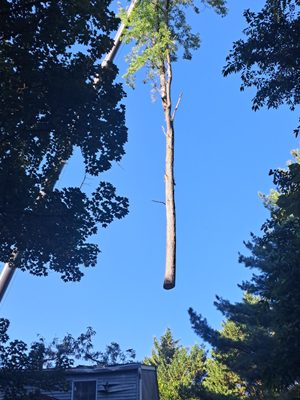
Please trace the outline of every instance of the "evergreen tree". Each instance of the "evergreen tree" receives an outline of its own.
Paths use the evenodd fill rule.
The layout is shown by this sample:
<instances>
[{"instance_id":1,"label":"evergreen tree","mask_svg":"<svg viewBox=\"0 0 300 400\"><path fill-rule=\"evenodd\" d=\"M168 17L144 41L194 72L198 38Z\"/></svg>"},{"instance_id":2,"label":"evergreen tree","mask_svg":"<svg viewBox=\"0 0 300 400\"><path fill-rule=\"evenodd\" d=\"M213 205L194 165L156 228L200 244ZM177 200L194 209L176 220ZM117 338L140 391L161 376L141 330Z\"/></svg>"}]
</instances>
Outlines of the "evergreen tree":
<instances>
[{"instance_id":1,"label":"evergreen tree","mask_svg":"<svg viewBox=\"0 0 300 400\"><path fill-rule=\"evenodd\" d=\"M289 165L287 170L279 169L271 172L274 176L275 191L269 196L264 196L264 201L270 211L270 217L263 226L261 236L252 235L251 240L245 244L251 255L241 256L239 260L247 267L254 270L251 280L244 282L240 285L245 294L244 299L240 302L233 304L217 296L215 304L225 317L226 323L234 324L241 332L241 337L237 339L225 337L219 332L211 328L203 317L191 309L189 311L193 327L199 335L213 346L214 353L229 370L239 375L246 386L246 395L251 399L293 399L300 398L299 386L300 370L300 334L300 300L298 287L300 282L300 261L299 244L300 232L299 191L300 173L298 152L295 153L297 160ZM249 10L245 11L245 17L248 25L244 32L247 38L235 42L224 69L224 74L240 73L242 80L241 90L247 87L254 87L256 91L252 108L256 110L265 105L269 108L276 108L282 104L286 104L293 110L299 103L299 65L300 55L299 38L300 4L298 0L267 0L262 10L256 13ZM298 134L299 127L294 133Z\"/></svg>"},{"instance_id":2,"label":"evergreen tree","mask_svg":"<svg viewBox=\"0 0 300 400\"><path fill-rule=\"evenodd\" d=\"M145 359L144 362L157 367L157 372L159 391L161 400L178 400L197 399L201 390L202 381L205 375L205 351L200 347L194 344L190 349L179 345L179 340L174 340L171 330L167 329L164 335L158 340L155 338L151 357Z\"/></svg>"},{"instance_id":3,"label":"evergreen tree","mask_svg":"<svg viewBox=\"0 0 300 400\"><path fill-rule=\"evenodd\" d=\"M203 386L207 392L207 396L206 398L214 400L220 400L224 399L231 400L243 400L248 398L247 388L245 382L225 364L228 354L216 351L212 351L211 357L206 360L206 368L207 374L203 383ZM236 324L231 321L226 321L223 325L223 327L220 333L222 337L234 340L243 340L243 334Z\"/></svg>"},{"instance_id":4,"label":"evergreen tree","mask_svg":"<svg viewBox=\"0 0 300 400\"><path fill-rule=\"evenodd\" d=\"M271 203L271 217L263 226L263 233L261 237L252 234L252 240L245 244L251 254L247 256L240 255L240 260L246 267L254 270L251 280L242 283L240 287L246 294L243 301L233 304L217 296L215 304L227 320L236 325L241 330L242 335L240 339L225 338L217 331L209 327L207 321L191 309L189 311L193 328L204 340L209 342L217 353L221 355L222 362L241 377L246 383L248 393L252 393L255 398L267 399L271 398L292 398L297 390L300 377L300 296L299 288L300 278L300 218L296 215L287 213L287 209L281 209L279 205L291 191L288 186L291 178L291 171L297 166L290 166L288 170L275 173L275 182L279 182L277 195L272 197L282 200L276 204L273 199ZM279 174L282 179L278 180Z\"/></svg>"},{"instance_id":5,"label":"evergreen tree","mask_svg":"<svg viewBox=\"0 0 300 400\"><path fill-rule=\"evenodd\" d=\"M292 215L300 219L300 154L299 150L294 150L291 152L295 159L294 163L289 161L287 169L281 169L271 170L270 173L274 177L274 181L278 187L278 191L272 191L268 197L264 197L265 200L271 204L274 218L287 218Z\"/></svg>"}]
</instances>

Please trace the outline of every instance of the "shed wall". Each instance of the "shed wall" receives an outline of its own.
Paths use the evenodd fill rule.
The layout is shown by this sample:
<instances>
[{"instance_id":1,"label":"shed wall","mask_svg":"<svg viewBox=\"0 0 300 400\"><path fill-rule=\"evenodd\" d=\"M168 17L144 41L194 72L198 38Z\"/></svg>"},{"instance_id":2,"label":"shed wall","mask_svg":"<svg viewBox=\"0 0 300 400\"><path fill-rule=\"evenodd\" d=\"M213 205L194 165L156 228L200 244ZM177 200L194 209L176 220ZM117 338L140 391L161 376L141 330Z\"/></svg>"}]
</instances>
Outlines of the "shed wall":
<instances>
[{"instance_id":1,"label":"shed wall","mask_svg":"<svg viewBox=\"0 0 300 400\"><path fill-rule=\"evenodd\" d=\"M97 384L97 400L101 400L105 399L110 400L139 400L138 370L133 370L135 371L130 371L114 373L106 373L102 375L91 374L77 375L71 378L70 379L70 388L72 388L72 381L77 381L96 380ZM56 392L58 391L47 392L47 396L48 395L57 399L58 400L72 400L72 390L66 392ZM108 388L107 392L104 390L106 385Z\"/></svg>"}]
</instances>

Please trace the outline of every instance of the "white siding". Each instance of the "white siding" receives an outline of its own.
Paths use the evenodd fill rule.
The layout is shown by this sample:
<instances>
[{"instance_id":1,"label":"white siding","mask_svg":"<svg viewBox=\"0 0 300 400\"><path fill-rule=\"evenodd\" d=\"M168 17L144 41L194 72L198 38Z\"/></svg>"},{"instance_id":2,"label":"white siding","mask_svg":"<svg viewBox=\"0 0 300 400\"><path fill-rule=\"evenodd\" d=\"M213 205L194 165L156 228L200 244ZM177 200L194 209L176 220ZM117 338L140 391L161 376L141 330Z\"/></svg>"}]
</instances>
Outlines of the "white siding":
<instances>
[{"instance_id":1,"label":"white siding","mask_svg":"<svg viewBox=\"0 0 300 400\"><path fill-rule=\"evenodd\" d=\"M43 393L57 400L72 400L72 381L80 381L91 380L96 381L97 400L158 400L156 373L154 368L144 366L144 367L137 363L138 364L103 368L95 368L95 369L86 367L74 369L68 372L68 380L70 383L70 387L69 391L62 392L54 391L45 392ZM147 393L143 399L140 399L140 379L144 376L144 381L143 393ZM3 400L3 396L0 392L0 400Z\"/></svg>"},{"instance_id":2,"label":"white siding","mask_svg":"<svg viewBox=\"0 0 300 400\"><path fill-rule=\"evenodd\" d=\"M138 385L138 370L132 370L134 371L119 372L100 374L82 374L76 375L69 380L72 381L96 380L97 384L97 400L101 400L105 399L110 400L139 400ZM46 394L59 400L72 400L72 395L71 390L67 392L58 392L56 391L48 392ZM108 390L106 391L104 390L107 385Z\"/></svg>"}]
</instances>

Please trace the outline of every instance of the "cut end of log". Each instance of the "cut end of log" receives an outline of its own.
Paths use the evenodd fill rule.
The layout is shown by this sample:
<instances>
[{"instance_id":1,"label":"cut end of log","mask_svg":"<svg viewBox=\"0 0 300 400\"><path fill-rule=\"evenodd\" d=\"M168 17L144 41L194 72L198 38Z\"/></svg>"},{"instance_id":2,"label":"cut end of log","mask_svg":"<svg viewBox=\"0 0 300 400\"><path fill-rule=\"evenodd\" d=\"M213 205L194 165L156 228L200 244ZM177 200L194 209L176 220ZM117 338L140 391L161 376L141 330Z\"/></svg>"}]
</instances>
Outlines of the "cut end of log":
<instances>
[{"instance_id":1,"label":"cut end of log","mask_svg":"<svg viewBox=\"0 0 300 400\"><path fill-rule=\"evenodd\" d=\"M174 288L175 286L175 281L173 280L165 279L164 282L163 287L165 290L169 290Z\"/></svg>"}]
</instances>

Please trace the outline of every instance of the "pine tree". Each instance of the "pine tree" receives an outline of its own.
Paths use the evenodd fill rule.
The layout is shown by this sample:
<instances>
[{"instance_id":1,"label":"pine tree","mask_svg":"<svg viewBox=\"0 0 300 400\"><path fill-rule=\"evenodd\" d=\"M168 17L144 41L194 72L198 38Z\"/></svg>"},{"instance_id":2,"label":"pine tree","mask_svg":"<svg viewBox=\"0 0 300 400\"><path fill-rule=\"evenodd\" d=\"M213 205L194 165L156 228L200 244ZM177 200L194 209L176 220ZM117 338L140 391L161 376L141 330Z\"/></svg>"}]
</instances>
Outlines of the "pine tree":
<instances>
[{"instance_id":1,"label":"pine tree","mask_svg":"<svg viewBox=\"0 0 300 400\"><path fill-rule=\"evenodd\" d=\"M207 321L191 309L189 311L193 328L204 340L209 342L217 353L222 355L222 360L226 366L241 377L246 383L248 393L254 393L255 398L267 399L272 398L284 398L298 390L298 384L300 377L300 296L299 288L300 278L300 218L293 214L289 214L272 201L271 206L271 217L263 226L263 233L261 237L252 234L251 240L245 244L251 255L240 255L240 260L246 267L254 270L251 280L243 282L240 287L246 294L243 301L234 304L217 296L216 306L226 319L240 328L243 336L239 339L225 338L217 331L209 327ZM277 199L282 199L291 192L284 183L290 181L283 179L278 187ZM281 171L281 177L290 177L290 172L294 168L290 166L288 171Z\"/></svg>"},{"instance_id":2,"label":"pine tree","mask_svg":"<svg viewBox=\"0 0 300 400\"><path fill-rule=\"evenodd\" d=\"M160 400L173 400L194 399L198 398L201 388L201 384L205 374L205 351L200 347L195 345L190 348L184 347L180 345L178 340L174 340L171 330L167 329L164 335L158 340L155 338L151 357L145 358L144 363L153 365L157 367L157 373L160 396Z\"/></svg>"},{"instance_id":3,"label":"pine tree","mask_svg":"<svg viewBox=\"0 0 300 400\"><path fill-rule=\"evenodd\" d=\"M244 400L249 399L246 385L244 381L225 364L228 354L216 351L212 351L211 357L206 360L206 368L207 374L203 383L203 386L207 392L207 398L214 400L220 400L224 399L231 400ZM234 340L243 340L243 334L240 328L231 321L227 321L226 320L220 333L222 337Z\"/></svg>"},{"instance_id":4,"label":"pine tree","mask_svg":"<svg viewBox=\"0 0 300 400\"><path fill-rule=\"evenodd\" d=\"M250 255L240 255L239 261L253 271L251 280L244 282L240 285L245 294L243 300L234 304L217 296L215 304L228 323L232 323L242 331L241 339L226 338L218 331L211 328L202 316L189 309L193 329L206 341L212 345L214 351L230 371L238 374L246 385L248 398L263 399L293 399L300 398L299 388L300 372L300 298L299 294L300 274L300 238L299 179L300 173L298 152L295 152L296 162L290 164L287 170L273 170L275 189L269 196L264 196L264 201L270 212L270 217L262 227L262 236L252 234L249 242L245 243ZM256 93L253 102L253 109L257 110L261 107L276 108L283 104L288 105L293 111L299 104L299 42L300 4L298 0L267 0L260 12L245 11L247 26L244 38L235 42L224 69L224 74L240 73L242 80L241 91L248 87L255 87ZM299 133L299 127L294 133Z\"/></svg>"}]
</instances>

